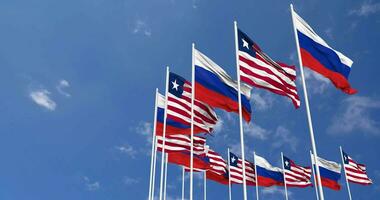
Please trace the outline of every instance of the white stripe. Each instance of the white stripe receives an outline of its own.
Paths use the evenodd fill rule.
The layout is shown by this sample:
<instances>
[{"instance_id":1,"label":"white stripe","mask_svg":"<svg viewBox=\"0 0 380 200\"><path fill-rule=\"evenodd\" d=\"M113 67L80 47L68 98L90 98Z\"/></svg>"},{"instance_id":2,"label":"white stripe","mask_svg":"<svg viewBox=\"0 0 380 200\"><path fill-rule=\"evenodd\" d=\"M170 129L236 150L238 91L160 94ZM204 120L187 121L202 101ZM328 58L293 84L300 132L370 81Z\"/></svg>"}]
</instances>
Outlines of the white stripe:
<instances>
[{"instance_id":1,"label":"white stripe","mask_svg":"<svg viewBox=\"0 0 380 200\"><path fill-rule=\"evenodd\" d=\"M322 167L328 170L333 171L340 174L341 172L341 165L335 162L326 160L322 158L318 157L317 158L318 166L321 167ZM312 163L315 164L314 161L314 159L312 159Z\"/></svg>"}]
</instances>

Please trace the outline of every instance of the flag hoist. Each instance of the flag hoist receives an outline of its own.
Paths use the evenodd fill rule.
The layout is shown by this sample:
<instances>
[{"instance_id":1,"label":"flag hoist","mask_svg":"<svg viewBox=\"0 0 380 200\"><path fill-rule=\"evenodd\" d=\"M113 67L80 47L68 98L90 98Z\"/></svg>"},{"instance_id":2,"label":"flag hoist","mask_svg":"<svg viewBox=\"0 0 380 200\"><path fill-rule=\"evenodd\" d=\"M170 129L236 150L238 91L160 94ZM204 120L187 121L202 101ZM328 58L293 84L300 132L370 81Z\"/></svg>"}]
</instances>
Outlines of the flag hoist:
<instances>
[{"instance_id":1,"label":"flag hoist","mask_svg":"<svg viewBox=\"0 0 380 200\"><path fill-rule=\"evenodd\" d=\"M301 78L303 87L305 103L307 116L310 135L312 147L314 164L315 162L316 164L316 170L317 182L316 186L318 187L319 191L319 198L320 200L324 200L323 190L322 187L320 173L318 164L317 159L317 151L314 136L312 121L309 105L307 90L304 74L303 67L300 50L299 42L296 28L294 18L295 18L295 14L293 9L293 5L291 4L290 6L292 19L294 35L295 35L296 45L299 63L299 65L301 73Z\"/></svg>"}]
</instances>

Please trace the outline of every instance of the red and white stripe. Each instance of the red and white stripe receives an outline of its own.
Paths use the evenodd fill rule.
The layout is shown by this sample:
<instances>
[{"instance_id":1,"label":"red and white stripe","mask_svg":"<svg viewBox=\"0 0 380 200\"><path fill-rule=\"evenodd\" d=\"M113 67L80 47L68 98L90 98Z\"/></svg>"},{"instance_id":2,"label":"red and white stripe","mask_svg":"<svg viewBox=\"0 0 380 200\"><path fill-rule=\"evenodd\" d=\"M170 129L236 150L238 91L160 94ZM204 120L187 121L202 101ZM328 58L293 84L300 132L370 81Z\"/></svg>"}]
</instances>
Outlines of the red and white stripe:
<instances>
[{"instance_id":1,"label":"red and white stripe","mask_svg":"<svg viewBox=\"0 0 380 200\"><path fill-rule=\"evenodd\" d=\"M242 164L242 160L239 158L238 160L237 167L233 166L230 165L230 175L231 183L239 184L243 184L243 175ZM249 185L255 185L255 175L254 164L247 161L245 161L245 165L246 171L245 176L246 174L246 184Z\"/></svg>"},{"instance_id":2,"label":"red and white stripe","mask_svg":"<svg viewBox=\"0 0 380 200\"><path fill-rule=\"evenodd\" d=\"M183 90L182 99L172 94L168 93L168 105L167 114L169 118L187 125L191 125L191 93L192 91L190 82L186 81L183 87L184 92ZM205 132L211 132L216 124L218 119L216 114L214 110L209 106L201 101L195 100L194 103L194 123L195 127Z\"/></svg>"},{"instance_id":3,"label":"red and white stripe","mask_svg":"<svg viewBox=\"0 0 380 200\"><path fill-rule=\"evenodd\" d=\"M206 170L208 171L212 171L214 173L221 175L223 175L227 173L227 164L225 160L217 153L214 151L210 149L206 150L206 155L209 159L210 163L210 169ZM194 168L193 170L196 172L202 172L205 170L201 169ZM185 167L186 172L187 171L190 171L190 168Z\"/></svg>"},{"instance_id":4,"label":"red and white stripe","mask_svg":"<svg viewBox=\"0 0 380 200\"><path fill-rule=\"evenodd\" d=\"M299 166L294 163L291 163L290 170L286 169L284 170L285 174L286 185L290 187L305 187L312 186L311 179L311 167L303 167Z\"/></svg>"},{"instance_id":5,"label":"red and white stripe","mask_svg":"<svg viewBox=\"0 0 380 200\"><path fill-rule=\"evenodd\" d=\"M300 100L298 95L296 86L295 82L296 78L296 71L294 66L288 66L284 64L275 62L259 49L256 44L252 46L256 53L256 57L253 57L247 53L243 51L238 51L239 62L240 72L240 76L242 81L252 86L266 89L274 93L285 96L289 97L292 101L295 107L298 108L300 105Z\"/></svg>"},{"instance_id":6,"label":"red and white stripe","mask_svg":"<svg viewBox=\"0 0 380 200\"><path fill-rule=\"evenodd\" d=\"M348 164L344 164L347 180L350 182L359 184L366 185L372 184L372 180L368 177L366 170L366 166L365 165L356 163L350 156L346 156L348 157Z\"/></svg>"},{"instance_id":7,"label":"red and white stripe","mask_svg":"<svg viewBox=\"0 0 380 200\"><path fill-rule=\"evenodd\" d=\"M191 151L191 143L190 136L186 135L179 134L175 135L166 136L165 143L165 152L167 153L176 152L187 151ZM194 154L200 155L205 153L207 149L205 145L206 139L202 137L196 136L194 136L194 143L193 141L194 147L193 145ZM157 140L157 150L162 152L163 137L161 136L156 136Z\"/></svg>"}]
</instances>

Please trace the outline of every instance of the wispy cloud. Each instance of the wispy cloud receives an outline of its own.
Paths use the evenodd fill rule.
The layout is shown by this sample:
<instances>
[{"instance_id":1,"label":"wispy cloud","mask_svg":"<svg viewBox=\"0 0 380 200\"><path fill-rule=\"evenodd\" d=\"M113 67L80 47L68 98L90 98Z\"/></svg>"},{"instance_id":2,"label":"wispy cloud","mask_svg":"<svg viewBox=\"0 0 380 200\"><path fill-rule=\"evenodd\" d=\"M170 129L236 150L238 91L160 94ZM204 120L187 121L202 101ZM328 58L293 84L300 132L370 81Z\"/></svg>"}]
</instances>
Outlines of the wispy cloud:
<instances>
[{"instance_id":1,"label":"wispy cloud","mask_svg":"<svg viewBox=\"0 0 380 200\"><path fill-rule=\"evenodd\" d=\"M150 144L152 143L152 139L153 127L152 123L148 122L147 122L141 121L143 122L139 122L137 127L135 129L136 133L140 134L145 137L146 137L147 142L149 143L146 144Z\"/></svg>"},{"instance_id":2,"label":"wispy cloud","mask_svg":"<svg viewBox=\"0 0 380 200\"><path fill-rule=\"evenodd\" d=\"M258 125L253 123L248 123L250 124L245 123L244 126L244 130L245 134L246 134L251 137L256 138L254 139L266 140L270 134L270 131L266 129L265 129Z\"/></svg>"},{"instance_id":3,"label":"wispy cloud","mask_svg":"<svg viewBox=\"0 0 380 200\"><path fill-rule=\"evenodd\" d=\"M334 134L345 134L353 132L355 130L360 131L364 133L369 133L375 135L380 135L380 130L379 128L380 122L375 120L371 116L371 111L376 109L380 109L380 100L375 100L369 97L361 96L351 96L342 101L343 105L337 115L333 117L332 124L328 127L328 132Z\"/></svg>"},{"instance_id":4,"label":"wispy cloud","mask_svg":"<svg viewBox=\"0 0 380 200\"><path fill-rule=\"evenodd\" d=\"M263 188L261 191L262 194L267 196L274 195L278 194L285 195L285 192L283 188L281 187L282 188L276 187L265 187L267 188ZM288 196L292 196L293 195L291 191L288 190Z\"/></svg>"},{"instance_id":5,"label":"wispy cloud","mask_svg":"<svg viewBox=\"0 0 380 200\"><path fill-rule=\"evenodd\" d=\"M70 85L68 81L63 79L62 80L61 79L56 87L57 91L62 95L66 97L71 97L71 94L67 93L69 92L67 92L63 90L67 88L71 86Z\"/></svg>"},{"instance_id":6,"label":"wispy cloud","mask_svg":"<svg viewBox=\"0 0 380 200\"><path fill-rule=\"evenodd\" d=\"M125 154L132 158L135 158L136 154L138 153L133 146L126 144L119 146L115 146L115 149L119 151L120 153Z\"/></svg>"},{"instance_id":7,"label":"wispy cloud","mask_svg":"<svg viewBox=\"0 0 380 200\"><path fill-rule=\"evenodd\" d=\"M97 181L92 182L87 176L84 176L83 179L85 184L86 190L91 191L95 191L99 189L100 189L100 183Z\"/></svg>"},{"instance_id":8,"label":"wispy cloud","mask_svg":"<svg viewBox=\"0 0 380 200\"><path fill-rule=\"evenodd\" d=\"M380 3L378 2L373 3L372 1L363 1L359 8L350 10L349 13L351 15L364 16L368 16L380 12Z\"/></svg>"},{"instance_id":9,"label":"wispy cloud","mask_svg":"<svg viewBox=\"0 0 380 200\"><path fill-rule=\"evenodd\" d=\"M272 146L274 148L279 148L284 146L288 146L293 152L296 152L298 143L299 142L296 136L292 135L290 131L286 128L282 126L277 127L277 128L273 137L273 141Z\"/></svg>"},{"instance_id":10,"label":"wispy cloud","mask_svg":"<svg viewBox=\"0 0 380 200\"><path fill-rule=\"evenodd\" d=\"M312 93L317 94L321 94L325 92L326 90L330 85L330 80L315 72L314 72L307 68L304 68L304 73L306 81L307 79L307 84L308 88ZM301 80L301 78L298 78L300 87L302 85Z\"/></svg>"},{"instance_id":11,"label":"wispy cloud","mask_svg":"<svg viewBox=\"0 0 380 200\"><path fill-rule=\"evenodd\" d=\"M253 102L254 108L252 109L262 110L266 110L272 107L273 106L274 98L269 93L265 91L267 93L259 92L261 93L256 92L252 94L251 99L251 101Z\"/></svg>"},{"instance_id":12,"label":"wispy cloud","mask_svg":"<svg viewBox=\"0 0 380 200\"><path fill-rule=\"evenodd\" d=\"M134 24L132 32L134 34L142 34L148 37L150 37L152 34L152 32L149 26L147 25L146 21L145 21L141 19L137 19Z\"/></svg>"},{"instance_id":13,"label":"wispy cloud","mask_svg":"<svg viewBox=\"0 0 380 200\"><path fill-rule=\"evenodd\" d=\"M140 182L140 180L135 178L129 177L124 177L123 179L123 183L126 185L132 185L136 184Z\"/></svg>"},{"instance_id":14,"label":"wispy cloud","mask_svg":"<svg viewBox=\"0 0 380 200\"><path fill-rule=\"evenodd\" d=\"M47 109L48 110L53 111L55 110L57 105L56 102L53 101L49 95L50 95L50 92L48 90L44 89L36 89L38 90L34 90L30 91L29 95L32 100L38 105Z\"/></svg>"}]
</instances>

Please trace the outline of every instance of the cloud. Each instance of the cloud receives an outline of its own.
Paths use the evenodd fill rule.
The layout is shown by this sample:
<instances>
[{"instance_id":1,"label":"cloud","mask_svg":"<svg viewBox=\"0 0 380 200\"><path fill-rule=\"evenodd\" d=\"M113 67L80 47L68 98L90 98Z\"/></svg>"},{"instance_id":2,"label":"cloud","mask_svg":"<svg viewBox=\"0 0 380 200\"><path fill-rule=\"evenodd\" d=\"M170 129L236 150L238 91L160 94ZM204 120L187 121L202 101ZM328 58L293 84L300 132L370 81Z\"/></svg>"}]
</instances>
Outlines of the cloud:
<instances>
[{"instance_id":1,"label":"cloud","mask_svg":"<svg viewBox=\"0 0 380 200\"><path fill-rule=\"evenodd\" d=\"M343 105L337 115L333 116L332 124L328 128L328 133L339 134L347 134L355 130L364 132L365 133L369 133L375 135L379 135L380 133L379 125L380 125L379 121L374 120L371 116L371 111L376 109L380 109L380 100L374 100L369 97L361 96L351 96L342 101Z\"/></svg>"},{"instance_id":2,"label":"cloud","mask_svg":"<svg viewBox=\"0 0 380 200\"><path fill-rule=\"evenodd\" d=\"M145 21L141 20L142 19L137 19L134 24L134 26L132 32L134 34L142 34L148 37L150 37L152 34L151 30Z\"/></svg>"},{"instance_id":3,"label":"cloud","mask_svg":"<svg viewBox=\"0 0 380 200\"><path fill-rule=\"evenodd\" d=\"M283 187L279 188L280 187L267 187L260 190L262 194L267 196L272 195L278 194L285 195L285 191ZM292 191L291 193L288 189L287 193L288 191L288 197L292 195Z\"/></svg>"},{"instance_id":4,"label":"cloud","mask_svg":"<svg viewBox=\"0 0 380 200\"><path fill-rule=\"evenodd\" d=\"M254 109L261 110L266 110L272 107L274 100L274 98L270 95L267 93L257 93L257 89L256 92L252 94L251 99L254 105Z\"/></svg>"},{"instance_id":5,"label":"cloud","mask_svg":"<svg viewBox=\"0 0 380 200\"><path fill-rule=\"evenodd\" d=\"M248 136L258 139L262 140L266 140L270 134L270 131L267 130L256 124L252 123L246 124L248 123L244 123L244 133Z\"/></svg>"},{"instance_id":6,"label":"cloud","mask_svg":"<svg viewBox=\"0 0 380 200\"><path fill-rule=\"evenodd\" d=\"M91 191L95 191L99 189L100 187L100 183L98 181L92 182L90 180L87 176L84 176L83 179L85 184L86 190Z\"/></svg>"},{"instance_id":7,"label":"cloud","mask_svg":"<svg viewBox=\"0 0 380 200\"><path fill-rule=\"evenodd\" d=\"M147 143L148 145L152 143L152 139L153 127L152 123L148 122L139 122L138 126L135 129L135 130L137 133L142 135L145 136L148 143Z\"/></svg>"},{"instance_id":8,"label":"cloud","mask_svg":"<svg viewBox=\"0 0 380 200\"><path fill-rule=\"evenodd\" d=\"M219 118L215 126L214 125L213 133L218 134L223 130L224 121L220 116Z\"/></svg>"},{"instance_id":9,"label":"cloud","mask_svg":"<svg viewBox=\"0 0 380 200\"><path fill-rule=\"evenodd\" d=\"M123 179L123 183L126 185L132 185L136 184L140 182L140 180L135 178L129 177L124 177Z\"/></svg>"},{"instance_id":10,"label":"cloud","mask_svg":"<svg viewBox=\"0 0 380 200\"><path fill-rule=\"evenodd\" d=\"M299 141L298 140L294 135L292 135L290 131L284 127L282 126L277 127L277 128L273 137L273 141L272 146L274 148L279 148L285 146L289 146L290 149L295 152Z\"/></svg>"},{"instance_id":11,"label":"cloud","mask_svg":"<svg viewBox=\"0 0 380 200\"><path fill-rule=\"evenodd\" d=\"M115 146L115 149L119 151L119 152L127 155L132 158L136 158L135 157L137 153L137 152L134 148L133 146L126 144L125 144L121 146Z\"/></svg>"},{"instance_id":12,"label":"cloud","mask_svg":"<svg viewBox=\"0 0 380 200\"><path fill-rule=\"evenodd\" d=\"M360 8L351 10L349 12L350 15L364 16L368 16L380 12L380 3L374 3L371 1L365 1L361 4Z\"/></svg>"},{"instance_id":13,"label":"cloud","mask_svg":"<svg viewBox=\"0 0 380 200\"><path fill-rule=\"evenodd\" d=\"M330 80L315 72L314 72L307 68L304 68L304 72L305 78L307 83L306 83L308 90L315 94L323 94L330 85ZM302 86L301 78L299 78L299 85Z\"/></svg>"},{"instance_id":14,"label":"cloud","mask_svg":"<svg viewBox=\"0 0 380 200\"><path fill-rule=\"evenodd\" d=\"M50 97L50 93L48 90L44 89L39 89L31 91L29 95L30 97L36 104L45 108L48 110L53 111L55 110L57 105Z\"/></svg>"},{"instance_id":15,"label":"cloud","mask_svg":"<svg viewBox=\"0 0 380 200\"><path fill-rule=\"evenodd\" d=\"M61 80L60 80L58 85L56 87L57 91L62 95L66 97L70 97L72 96L68 93L64 91L64 89L70 87L70 85L68 81L63 79Z\"/></svg>"},{"instance_id":16,"label":"cloud","mask_svg":"<svg viewBox=\"0 0 380 200\"><path fill-rule=\"evenodd\" d=\"M324 31L328 38L333 39L334 38L332 32L332 28L331 27L324 30Z\"/></svg>"}]
</instances>

